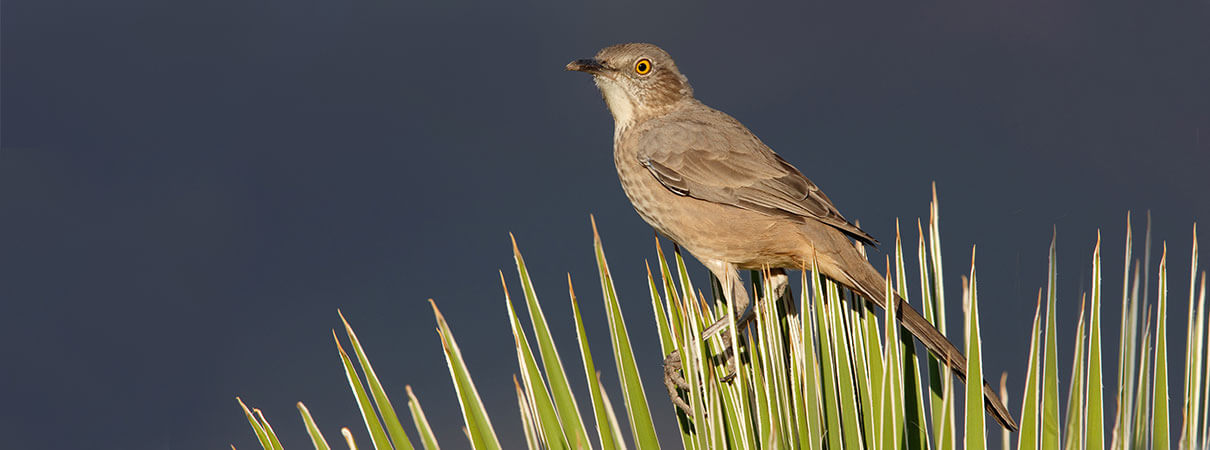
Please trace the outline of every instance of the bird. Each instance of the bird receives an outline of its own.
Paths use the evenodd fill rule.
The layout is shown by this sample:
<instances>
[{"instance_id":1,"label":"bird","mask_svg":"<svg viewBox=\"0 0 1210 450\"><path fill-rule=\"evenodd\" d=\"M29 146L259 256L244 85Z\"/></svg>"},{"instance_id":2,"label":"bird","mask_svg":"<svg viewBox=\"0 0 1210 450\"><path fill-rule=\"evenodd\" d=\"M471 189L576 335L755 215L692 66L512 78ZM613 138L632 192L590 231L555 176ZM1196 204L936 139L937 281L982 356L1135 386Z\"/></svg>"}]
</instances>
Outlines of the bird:
<instances>
[{"instance_id":1,"label":"bird","mask_svg":"<svg viewBox=\"0 0 1210 450\"><path fill-rule=\"evenodd\" d=\"M590 74L614 119L613 155L621 187L643 220L697 258L719 281L724 295L736 306L731 315L739 316L750 304L738 270L770 270L775 293L789 285L785 270L816 266L819 274L828 277L880 307L887 308L886 280L867 260L858 245L878 243L872 236L845 218L819 187L774 151L736 119L697 100L689 81L666 51L650 43L624 43L603 48L591 58L573 60L565 69ZM965 382L967 362L962 352L897 294L893 296L900 323ZM679 357L675 353L665 360L665 383L673 403L682 409L688 409L675 386L687 387L679 374ZM1016 431L1017 425L991 386L984 381L985 409L1003 426ZM726 316L707 329L705 337L730 323Z\"/></svg>"}]
</instances>

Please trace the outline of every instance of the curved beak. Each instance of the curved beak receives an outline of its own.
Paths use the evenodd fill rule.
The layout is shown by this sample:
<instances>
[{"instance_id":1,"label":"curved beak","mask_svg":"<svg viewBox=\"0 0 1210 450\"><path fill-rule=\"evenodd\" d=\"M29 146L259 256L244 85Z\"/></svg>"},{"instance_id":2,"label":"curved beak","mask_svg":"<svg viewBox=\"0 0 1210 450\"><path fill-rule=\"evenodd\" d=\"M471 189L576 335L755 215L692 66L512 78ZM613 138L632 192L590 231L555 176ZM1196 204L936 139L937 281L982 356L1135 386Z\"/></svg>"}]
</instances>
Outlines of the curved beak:
<instances>
[{"instance_id":1,"label":"curved beak","mask_svg":"<svg viewBox=\"0 0 1210 450\"><path fill-rule=\"evenodd\" d=\"M566 65L565 69L569 71L579 71L595 75L605 71L607 69L600 60L593 58L587 59L579 59L571 62Z\"/></svg>"}]
</instances>

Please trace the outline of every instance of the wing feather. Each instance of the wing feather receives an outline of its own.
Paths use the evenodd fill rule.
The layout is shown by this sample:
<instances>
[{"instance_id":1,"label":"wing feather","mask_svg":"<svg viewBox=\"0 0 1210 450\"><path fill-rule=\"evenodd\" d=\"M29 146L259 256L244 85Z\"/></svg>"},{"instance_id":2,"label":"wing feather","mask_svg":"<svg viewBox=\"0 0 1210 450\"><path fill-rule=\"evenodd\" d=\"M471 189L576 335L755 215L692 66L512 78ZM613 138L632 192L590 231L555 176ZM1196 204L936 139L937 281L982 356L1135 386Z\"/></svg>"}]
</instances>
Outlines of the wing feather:
<instances>
[{"instance_id":1,"label":"wing feather","mask_svg":"<svg viewBox=\"0 0 1210 450\"><path fill-rule=\"evenodd\" d=\"M865 243L876 245L877 240L845 219L821 190L793 166L772 151L735 119L714 110L699 110L708 118L689 119L674 115L651 121L637 133L638 142L637 153L639 160L662 185L676 194L734 206L772 215L779 215L801 220L815 220L831 226Z\"/></svg>"}]
</instances>

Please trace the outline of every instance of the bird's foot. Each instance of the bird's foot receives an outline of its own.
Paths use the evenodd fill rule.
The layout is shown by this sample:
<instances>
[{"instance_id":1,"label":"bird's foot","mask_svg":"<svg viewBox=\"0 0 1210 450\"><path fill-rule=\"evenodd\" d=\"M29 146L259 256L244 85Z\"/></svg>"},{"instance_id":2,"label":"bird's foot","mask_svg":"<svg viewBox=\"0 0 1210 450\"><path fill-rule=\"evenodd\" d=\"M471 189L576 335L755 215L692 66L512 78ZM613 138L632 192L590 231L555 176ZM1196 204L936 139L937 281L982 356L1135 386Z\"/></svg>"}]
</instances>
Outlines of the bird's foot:
<instances>
[{"instance_id":1,"label":"bird's foot","mask_svg":"<svg viewBox=\"0 0 1210 450\"><path fill-rule=\"evenodd\" d=\"M727 369L727 373L721 378L722 381L730 383L735 378L739 369L739 362L736 355L737 351L736 345L732 342L730 333L724 333L722 341L723 347L721 355L724 360L724 365ZM737 323L738 329L742 330L746 329L746 324Z\"/></svg>"},{"instance_id":2,"label":"bird's foot","mask_svg":"<svg viewBox=\"0 0 1210 450\"><path fill-rule=\"evenodd\" d=\"M739 362L736 356L736 347L732 341L730 333L722 333L722 351L715 357L723 359L725 368L726 366L728 373L720 379L725 382L731 382L735 377L739 368L738 366ZM748 313L736 320L736 326L738 331L737 336L742 336L743 330L747 329L748 323L755 318L754 314ZM731 319L730 317L725 317L718 320L715 324L723 328L728 325ZM708 332L703 334L702 339L706 339L712 335Z\"/></svg>"},{"instance_id":3,"label":"bird's foot","mask_svg":"<svg viewBox=\"0 0 1210 450\"><path fill-rule=\"evenodd\" d=\"M664 383L671 401L688 416L692 417L693 413L691 408L681 396L678 389L690 390L689 385L680 373L683 365L679 350L675 350L665 358L663 363L664 371Z\"/></svg>"}]
</instances>

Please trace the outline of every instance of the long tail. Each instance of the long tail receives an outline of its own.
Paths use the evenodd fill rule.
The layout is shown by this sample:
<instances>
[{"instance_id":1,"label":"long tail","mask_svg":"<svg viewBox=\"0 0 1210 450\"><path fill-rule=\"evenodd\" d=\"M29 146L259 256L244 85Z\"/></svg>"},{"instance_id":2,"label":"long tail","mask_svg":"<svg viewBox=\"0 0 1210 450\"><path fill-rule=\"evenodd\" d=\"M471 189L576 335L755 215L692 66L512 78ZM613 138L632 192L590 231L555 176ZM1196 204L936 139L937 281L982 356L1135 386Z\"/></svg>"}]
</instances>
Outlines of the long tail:
<instances>
[{"instance_id":1,"label":"long tail","mask_svg":"<svg viewBox=\"0 0 1210 450\"><path fill-rule=\"evenodd\" d=\"M957 348L914 308L900 297L895 294L897 316L901 324L918 339L940 360L944 361L962 381L967 382L966 359L962 352ZM863 277L852 277L848 280L841 280L843 285L847 281L857 285L855 290L880 307L886 308L885 280L866 262L869 272ZM1012 417L994 389L984 379L983 384L985 410L1001 425L1013 431L1018 431L1018 425Z\"/></svg>"}]
</instances>

